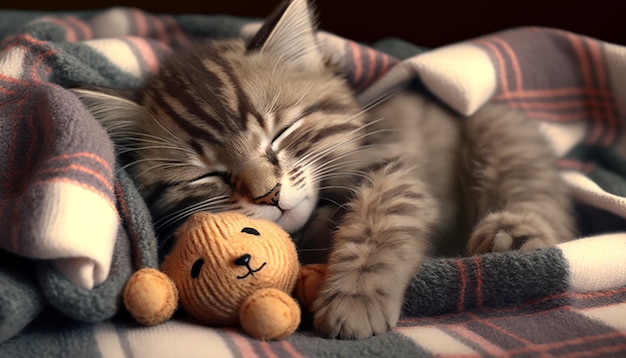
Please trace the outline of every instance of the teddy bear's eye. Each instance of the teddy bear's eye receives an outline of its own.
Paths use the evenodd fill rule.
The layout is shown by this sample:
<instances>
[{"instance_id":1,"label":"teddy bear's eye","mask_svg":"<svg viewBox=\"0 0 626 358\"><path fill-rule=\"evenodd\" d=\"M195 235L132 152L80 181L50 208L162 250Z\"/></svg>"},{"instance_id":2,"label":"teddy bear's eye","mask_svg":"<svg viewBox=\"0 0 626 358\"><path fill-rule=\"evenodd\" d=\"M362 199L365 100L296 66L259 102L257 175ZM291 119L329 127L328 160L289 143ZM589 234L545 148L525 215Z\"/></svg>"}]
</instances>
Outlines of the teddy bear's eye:
<instances>
[{"instance_id":1,"label":"teddy bear's eye","mask_svg":"<svg viewBox=\"0 0 626 358\"><path fill-rule=\"evenodd\" d=\"M204 260L202 259L197 259L199 260L195 261L191 269L191 277L194 279L198 277L200 273L202 267L204 263Z\"/></svg>"},{"instance_id":2,"label":"teddy bear's eye","mask_svg":"<svg viewBox=\"0 0 626 358\"><path fill-rule=\"evenodd\" d=\"M246 227L242 229L241 232L252 235L260 236L260 233L255 229L250 227Z\"/></svg>"}]
</instances>

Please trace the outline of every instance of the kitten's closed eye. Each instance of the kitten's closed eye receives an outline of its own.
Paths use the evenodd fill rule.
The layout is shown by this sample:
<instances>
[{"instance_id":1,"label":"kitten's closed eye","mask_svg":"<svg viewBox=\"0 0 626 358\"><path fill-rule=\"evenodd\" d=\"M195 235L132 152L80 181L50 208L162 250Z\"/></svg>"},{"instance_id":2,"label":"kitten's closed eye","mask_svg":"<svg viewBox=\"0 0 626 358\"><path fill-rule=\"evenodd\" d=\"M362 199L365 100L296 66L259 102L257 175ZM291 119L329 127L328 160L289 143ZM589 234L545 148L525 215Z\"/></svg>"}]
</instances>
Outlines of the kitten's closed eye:
<instances>
[{"instance_id":1,"label":"kitten's closed eye","mask_svg":"<svg viewBox=\"0 0 626 358\"><path fill-rule=\"evenodd\" d=\"M274 137L271 142L273 143L275 142L289 130L292 126L293 125L288 125L281 129Z\"/></svg>"},{"instance_id":2,"label":"kitten's closed eye","mask_svg":"<svg viewBox=\"0 0 626 358\"><path fill-rule=\"evenodd\" d=\"M209 172L188 180L189 183L193 183L201 180L207 178L216 177L221 178L226 184L228 181L228 173L222 172Z\"/></svg>"}]
</instances>

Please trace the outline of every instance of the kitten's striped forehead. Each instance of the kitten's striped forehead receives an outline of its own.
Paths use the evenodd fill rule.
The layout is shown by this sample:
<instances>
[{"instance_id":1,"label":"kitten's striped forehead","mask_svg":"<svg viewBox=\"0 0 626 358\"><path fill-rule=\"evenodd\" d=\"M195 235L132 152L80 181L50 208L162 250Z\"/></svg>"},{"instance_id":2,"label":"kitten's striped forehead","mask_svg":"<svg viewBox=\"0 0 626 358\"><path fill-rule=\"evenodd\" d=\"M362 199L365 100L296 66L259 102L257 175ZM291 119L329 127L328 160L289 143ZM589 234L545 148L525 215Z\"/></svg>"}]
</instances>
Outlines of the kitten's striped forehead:
<instances>
[{"instance_id":1,"label":"kitten's striped forehead","mask_svg":"<svg viewBox=\"0 0 626 358\"><path fill-rule=\"evenodd\" d=\"M184 130L189 138L197 138L204 142L220 144L247 131L251 126L265 132L270 137L299 118L318 112L329 114L353 112L355 107L351 97L337 94L345 91L344 82L333 76L331 70L320 73L295 72L282 64L279 57L266 54L246 54L243 41L227 41L208 44L196 47L195 51L174 56L157 77L151 80L141 95L142 104L161 118L175 122Z\"/></svg>"},{"instance_id":2,"label":"kitten's striped forehead","mask_svg":"<svg viewBox=\"0 0 626 358\"><path fill-rule=\"evenodd\" d=\"M196 48L202 51L173 57L156 78L151 80L145 88L141 96L141 101L149 110L159 111L168 119L177 122L190 137L198 137L210 143L223 143L224 137L245 131L252 120L262 127L265 119L252 104L241 83L242 79L233 66L227 55L233 51L220 52L220 46L207 45Z\"/></svg>"}]
</instances>

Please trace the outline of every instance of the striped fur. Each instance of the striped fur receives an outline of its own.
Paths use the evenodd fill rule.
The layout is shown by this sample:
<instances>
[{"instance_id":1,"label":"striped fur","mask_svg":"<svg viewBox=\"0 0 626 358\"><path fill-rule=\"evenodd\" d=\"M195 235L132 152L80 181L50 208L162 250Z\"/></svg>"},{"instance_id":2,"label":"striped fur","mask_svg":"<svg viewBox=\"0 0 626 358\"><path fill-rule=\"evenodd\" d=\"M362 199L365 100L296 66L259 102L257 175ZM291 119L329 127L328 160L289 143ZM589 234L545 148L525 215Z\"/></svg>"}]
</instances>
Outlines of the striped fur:
<instances>
[{"instance_id":1,"label":"striped fur","mask_svg":"<svg viewBox=\"0 0 626 358\"><path fill-rule=\"evenodd\" d=\"M573 223L568 195L558 178L549 147L532 124L516 112L489 105L465 122L430 99L411 94L399 94L366 112L357 106L348 83L337 75L317 47L312 17L306 0L293 0L273 14L249 44L240 39L202 42L172 56L130 101L105 94L80 90L76 92L110 132L153 213L156 227L165 242L173 230L194 212L231 210L276 222L293 234L304 261L318 252L329 262L329 275L314 306L316 328L326 336L353 339L382 333L396 325L408 283L433 246L465 245L458 235L470 236L469 253L517 248L526 251L573 237ZM462 220L463 202L470 203L468 219Z\"/></svg>"}]
</instances>

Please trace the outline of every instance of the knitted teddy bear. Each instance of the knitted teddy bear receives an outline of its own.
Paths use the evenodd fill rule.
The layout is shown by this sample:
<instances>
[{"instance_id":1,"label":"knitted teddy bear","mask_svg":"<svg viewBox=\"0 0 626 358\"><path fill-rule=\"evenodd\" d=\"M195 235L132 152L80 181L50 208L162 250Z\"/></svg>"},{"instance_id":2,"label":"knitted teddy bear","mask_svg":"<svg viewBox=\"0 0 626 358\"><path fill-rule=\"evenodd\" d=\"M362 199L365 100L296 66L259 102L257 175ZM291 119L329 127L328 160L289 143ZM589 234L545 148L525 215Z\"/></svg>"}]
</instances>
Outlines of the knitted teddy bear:
<instances>
[{"instance_id":1,"label":"knitted teddy bear","mask_svg":"<svg viewBox=\"0 0 626 358\"><path fill-rule=\"evenodd\" d=\"M308 310L325 273L323 265L300 266L295 247L289 234L273 222L249 218L234 212L194 214L178 229L174 246L161 265L161 271L145 268L136 272L127 283L124 293L124 302L127 309L138 322L145 325L155 325L169 319L175 310L179 300L183 309L203 324L217 326L240 324L244 331L253 337L263 340L282 339L295 331L300 323L301 313L299 305L291 295L298 284L297 294Z\"/></svg>"}]
</instances>

